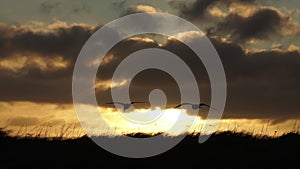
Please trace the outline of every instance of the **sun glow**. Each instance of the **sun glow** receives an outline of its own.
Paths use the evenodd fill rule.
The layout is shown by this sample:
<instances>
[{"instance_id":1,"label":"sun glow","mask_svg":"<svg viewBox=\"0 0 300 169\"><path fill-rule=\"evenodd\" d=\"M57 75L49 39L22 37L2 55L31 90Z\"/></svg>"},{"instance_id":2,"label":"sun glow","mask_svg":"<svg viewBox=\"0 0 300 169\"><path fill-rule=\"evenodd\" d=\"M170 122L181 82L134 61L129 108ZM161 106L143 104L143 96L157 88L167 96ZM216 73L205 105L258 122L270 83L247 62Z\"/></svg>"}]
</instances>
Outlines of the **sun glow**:
<instances>
[{"instance_id":1,"label":"sun glow","mask_svg":"<svg viewBox=\"0 0 300 169\"><path fill-rule=\"evenodd\" d=\"M80 137L86 134L84 133L89 131L92 135L105 136L111 136L128 134L141 133L152 135L161 133L165 135L174 136L184 133L191 134L196 134L203 133L204 124L208 126L213 125L217 126L216 131L222 131L245 132L255 135L260 135L279 136L285 133L293 131L299 131L299 124L293 119L275 123L270 119L235 119L207 120L206 117L194 116L188 114L187 110L183 109L162 109L158 107L153 109L137 109L124 113L113 108L98 107L96 112L98 117L103 117L106 124L88 122L89 120L94 121L93 117L87 113L85 121L79 122L72 104L42 104L30 102L0 102L0 123L1 127L11 131L11 135L24 136L59 137ZM84 131L81 126L85 123L88 128ZM109 132L112 130L116 131L115 133Z\"/></svg>"},{"instance_id":2,"label":"sun glow","mask_svg":"<svg viewBox=\"0 0 300 169\"><path fill-rule=\"evenodd\" d=\"M153 110L139 109L129 113L124 113L110 110L110 113L103 113L103 116L108 125L112 128L116 129L117 132L121 134L140 133L154 134L159 133L164 133L170 135L177 135L186 132L187 125L191 123L194 117L187 115L186 110L171 109L161 110L159 107Z\"/></svg>"}]
</instances>

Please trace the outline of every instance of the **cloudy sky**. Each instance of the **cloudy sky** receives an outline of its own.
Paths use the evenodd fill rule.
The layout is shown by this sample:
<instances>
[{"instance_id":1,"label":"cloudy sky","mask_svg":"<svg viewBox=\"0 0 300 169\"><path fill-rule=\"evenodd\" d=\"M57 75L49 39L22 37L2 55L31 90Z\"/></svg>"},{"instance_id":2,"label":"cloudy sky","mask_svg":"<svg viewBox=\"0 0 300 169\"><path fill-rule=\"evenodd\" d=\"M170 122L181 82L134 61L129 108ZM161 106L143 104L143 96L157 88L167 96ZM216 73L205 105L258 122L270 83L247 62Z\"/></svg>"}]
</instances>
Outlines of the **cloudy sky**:
<instances>
[{"instance_id":1,"label":"cloudy sky","mask_svg":"<svg viewBox=\"0 0 300 169\"><path fill-rule=\"evenodd\" d=\"M76 59L83 45L93 33L103 25L122 16L138 12L165 12L179 16L198 26L209 38L219 54L225 70L228 88L226 105L223 119L232 119L267 120L275 124L290 122L299 118L300 70L300 1L296 0L201 0L191 1L171 0L151 1L141 0L137 1L129 0L93 0L89 1L77 0L56 1L36 0L19 1L15 0L0 0L0 113L2 126L8 126L37 125L42 123L57 124L77 120L72 105L72 74ZM106 62L97 72L102 75L96 88L97 98L101 97L100 106L107 107L103 102L111 101L110 89L108 84L117 65L127 56L136 51L147 48L159 48L171 51L177 55L190 66L197 79L202 100L209 103L211 94L209 80L204 66L186 46L176 39L162 36L147 35L128 38L117 44L106 56ZM131 97L137 100L147 100L150 91L159 87L165 92L168 99L167 107L172 107L180 102L180 94L174 80L169 75L157 70L149 70L141 73L133 80L131 87ZM183 38L189 38L193 40L193 35L183 32ZM147 108L149 104L141 104L139 108Z\"/></svg>"}]
</instances>

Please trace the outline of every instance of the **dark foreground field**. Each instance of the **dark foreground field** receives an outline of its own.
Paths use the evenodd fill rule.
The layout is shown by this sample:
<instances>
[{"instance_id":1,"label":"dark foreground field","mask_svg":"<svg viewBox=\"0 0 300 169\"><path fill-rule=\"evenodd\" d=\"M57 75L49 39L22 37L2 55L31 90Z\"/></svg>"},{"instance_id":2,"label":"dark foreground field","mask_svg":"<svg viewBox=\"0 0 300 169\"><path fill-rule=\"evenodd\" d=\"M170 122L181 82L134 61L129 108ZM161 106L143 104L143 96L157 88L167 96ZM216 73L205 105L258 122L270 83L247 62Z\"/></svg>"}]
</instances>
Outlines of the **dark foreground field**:
<instances>
[{"instance_id":1,"label":"dark foreground field","mask_svg":"<svg viewBox=\"0 0 300 169\"><path fill-rule=\"evenodd\" d=\"M1 132L0 141L0 168L70 168L157 168L173 167L180 168L214 168L240 168L263 169L268 168L273 169L277 168L284 169L294 168L299 169L300 149L300 135L293 133L287 134L278 138L255 138L249 135L226 132L213 135L208 141L203 144L198 144L197 137L188 136L184 140L171 150L158 156L142 159L132 159L120 157L109 153L99 147L88 138L84 137L76 139L62 140L51 140L35 138L15 138L9 137L3 132Z\"/></svg>"}]
</instances>

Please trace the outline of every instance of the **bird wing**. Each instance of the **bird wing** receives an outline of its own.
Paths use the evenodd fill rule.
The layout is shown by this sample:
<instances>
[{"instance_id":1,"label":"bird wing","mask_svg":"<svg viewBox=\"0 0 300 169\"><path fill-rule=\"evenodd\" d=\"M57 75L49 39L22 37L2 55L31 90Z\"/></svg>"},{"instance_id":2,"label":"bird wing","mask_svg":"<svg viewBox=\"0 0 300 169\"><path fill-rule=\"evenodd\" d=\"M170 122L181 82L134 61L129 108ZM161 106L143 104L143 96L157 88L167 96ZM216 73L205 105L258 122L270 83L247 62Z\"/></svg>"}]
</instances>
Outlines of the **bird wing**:
<instances>
[{"instance_id":1,"label":"bird wing","mask_svg":"<svg viewBox=\"0 0 300 169\"><path fill-rule=\"evenodd\" d=\"M205 106L210 108L214 110L218 110L215 108L210 106L210 105L203 103L201 103L200 106Z\"/></svg>"},{"instance_id":2,"label":"bird wing","mask_svg":"<svg viewBox=\"0 0 300 169\"><path fill-rule=\"evenodd\" d=\"M182 103L173 108L177 108L180 107L184 105L193 105L190 103Z\"/></svg>"}]
</instances>

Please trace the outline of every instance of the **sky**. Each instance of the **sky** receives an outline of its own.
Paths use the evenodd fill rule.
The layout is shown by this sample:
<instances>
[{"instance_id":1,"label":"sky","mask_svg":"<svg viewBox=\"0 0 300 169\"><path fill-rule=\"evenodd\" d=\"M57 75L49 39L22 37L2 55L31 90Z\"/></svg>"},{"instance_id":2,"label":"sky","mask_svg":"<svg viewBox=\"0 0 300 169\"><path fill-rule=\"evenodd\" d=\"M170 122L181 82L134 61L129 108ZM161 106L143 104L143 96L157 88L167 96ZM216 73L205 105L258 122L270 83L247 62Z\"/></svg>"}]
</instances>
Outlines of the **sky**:
<instances>
[{"instance_id":1,"label":"sky","mask_svg":"<svg viewBox=\"0 0 300 169\"><path fill-rule=\"evenodd\" d=\"M83 45L93 33L103 25L120 17L139 12L163 12L173 14L186 19L200 28L210 40L218 52L226 73L227 85L227 100L223 116L223 120L235 120L234 124L240 122L244 124L259 124L259 129L267 123L273 126L274 131L280 127L289 130L293 128L295 120L299 119L300 71L300 1L296 0L202 0L189 1L173 0L141 0L137 1L129 0L92 0L88 1L76 0L57 1L33 0L22 1L10 0L0 0L0 124L15 131L24 126L36 126L44 124L52 126L75 122L77 118L72 105L72 75L76 59ZM106 62L97 72L103 76L97 78L96 95L99 100L98 104L111 116L113 111L105 102L111 101L111 97L109 85L115 68L126 56L136 51L151 47L169 50L176 54L190 66L197 79L202 101L209 103L211 91L209 80L204 66L187 47L178 40L162 36L153 36L149 35L132 37L124 40L113 47L107 55ZM168 74L155 70L148 70L135 77L131 85L131 97L137 100L147 100L150 91L159 87L164 91L168 100L166 108L170 109L180 102L180 94L174 80ZM183 32L182 37L193 40L194 36L191 32ZM137 106L141 109L149 107L148 103ZM202 120L207 110L200 111ZM250 128L246 125L243 129Z\"/></svg>"}]
</instances>

